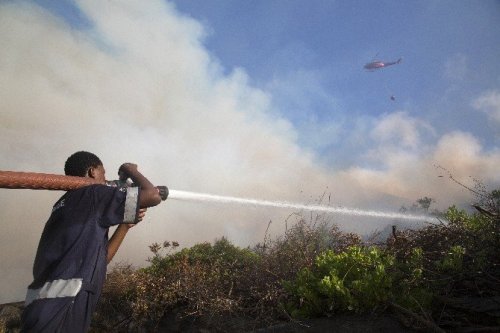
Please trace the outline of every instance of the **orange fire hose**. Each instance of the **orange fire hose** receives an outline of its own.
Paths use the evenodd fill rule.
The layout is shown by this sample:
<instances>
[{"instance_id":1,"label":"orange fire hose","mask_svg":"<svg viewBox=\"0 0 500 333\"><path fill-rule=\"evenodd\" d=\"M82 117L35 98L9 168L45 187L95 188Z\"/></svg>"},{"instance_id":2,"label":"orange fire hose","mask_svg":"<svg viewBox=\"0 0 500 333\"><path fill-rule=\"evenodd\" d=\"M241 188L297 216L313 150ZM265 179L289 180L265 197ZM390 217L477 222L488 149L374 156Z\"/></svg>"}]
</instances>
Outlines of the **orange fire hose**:
<instances>
[{"instance_id":1,"label":"orange fire hose","mask_svg":"<svg viewBox=\"0 0 500 333\"><path fill-rule=\"evenodd\" d=\"M26 172L0 171L0 188L19 189L33 189L56 190L68 191L92 184L97 184L98 182L92 178L60 175L40 173Z\"/></svg>"},{"instance_id":2,"label":"orange fire hose","mask_svg":"<svg viewBox=\"0 0 500 333\"><path fill-rule=\"evenodd\" d=\"M0 188L15 189L29 189L56 190L67 191L94 184L98 184L99 182L92 178L70 176L40 173L26 172L2 171L0 169ZM168 188L165 186L157 186L162 200L166 200L168 196Z\"/></svg>"}]
</instances>

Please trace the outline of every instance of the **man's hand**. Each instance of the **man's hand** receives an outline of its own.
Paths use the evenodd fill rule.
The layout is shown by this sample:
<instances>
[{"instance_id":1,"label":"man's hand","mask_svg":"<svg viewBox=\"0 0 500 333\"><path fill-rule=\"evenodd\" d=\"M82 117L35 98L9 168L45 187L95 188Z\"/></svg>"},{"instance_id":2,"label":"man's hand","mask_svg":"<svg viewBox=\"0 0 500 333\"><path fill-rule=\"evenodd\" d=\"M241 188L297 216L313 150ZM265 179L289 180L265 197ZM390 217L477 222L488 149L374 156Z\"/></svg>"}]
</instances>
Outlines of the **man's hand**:
<instances>
[{"instance_id":1,"label":"man's hand","mask_svg":"<svg viewBox=\"0 0 500 333\"><path fill-rule=\"evenodd\" d=\"M125 163L121 165L118 171L119 179L121 180L125 180L129 178L134 172L137 172L137 164L131 163Z\"/></svg>"},{"instance_id":2,"label":"man's hand","mask_svg":"<svg viewBox=\"0 0 500 333\"><path fill-rule=\"evenodd\" d=\"M135 225L143 220L146 214L147 208L141 208L138 213L137 216L137 223L135 223L123 224L129 229L135 226Z\"/></svg>"},{"instance_id":3,"label":"man's hand","mask_svg":"<svg viewBox=\"0 0 500 333\"><path fill-rule=\"evenodd\" d=\"M139 211L138 215L137 216L138 222L141 222L145 216L146 214L147 208L141 208Z\"/></svg>"}]
</instances>

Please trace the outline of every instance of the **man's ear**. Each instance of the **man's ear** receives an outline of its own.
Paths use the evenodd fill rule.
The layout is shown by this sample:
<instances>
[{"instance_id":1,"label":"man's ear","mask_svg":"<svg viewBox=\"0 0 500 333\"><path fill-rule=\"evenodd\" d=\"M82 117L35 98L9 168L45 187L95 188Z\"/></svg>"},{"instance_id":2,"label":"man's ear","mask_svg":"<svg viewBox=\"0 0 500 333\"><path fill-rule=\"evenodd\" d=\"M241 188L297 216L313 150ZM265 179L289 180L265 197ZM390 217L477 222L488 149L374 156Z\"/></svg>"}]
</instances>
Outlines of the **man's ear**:
<instances>
[{"instance_id":1,"label":"man's ear","mask_svg":"<svg viewBox=\"0 0 500 333\"><path fill-rule=\"evenodd\" d=\"M93 167L90 167L87 171L87 177L91 178L95 178L95 171Z\"/></svg>"}]
</instances>

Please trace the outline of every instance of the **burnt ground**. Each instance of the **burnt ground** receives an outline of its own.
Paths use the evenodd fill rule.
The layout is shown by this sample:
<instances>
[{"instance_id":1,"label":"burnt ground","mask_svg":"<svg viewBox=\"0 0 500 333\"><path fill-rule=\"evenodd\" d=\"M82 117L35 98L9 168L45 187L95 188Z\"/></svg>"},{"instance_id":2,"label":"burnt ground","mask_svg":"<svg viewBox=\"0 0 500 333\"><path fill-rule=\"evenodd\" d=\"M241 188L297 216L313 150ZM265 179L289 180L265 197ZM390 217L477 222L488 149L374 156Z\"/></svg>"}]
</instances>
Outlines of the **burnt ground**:
<instances>
[{"instance_id":1,"label":"burnt ground","mask_svg":"<svg viewBox=\"0 0 500 333\"><path fill-rule=\"evenodd\" d=\"M398 333L404 333L421 332L426 330L418 330L405 327L399 319L394 315L388 313L377 315L361 315L341 314L330 317L317 318L299 321L289 321L276 324L262 328L252 328L252 324L243 320L239 321L234 318L228 318L226 323L219 325L210 324L199 321L177 321L171 316L167 316L159 325L157 329L146 331L164 332L168 333L181 332L191 333L234 332L257 333L298 333L305 332L309 333L316 332L371 333L391 332ZM224 322L224 319L218 318L217 322Z\"/></svg>"},{"instance_id":2,"label":"burnt ground","mask_svg":"<svg viewBox=\"0 0 500 333\"><path fill-rule=\"evenodd\" d=\"M404 327L395 316L387 315L339 315L329 318L320 318L301 321L286 322L261 329L231 330L231 332L276 333L322 332L369 333L392 332L396 333L411 332L416 332L418 331ZM134 329L122 330L117 331L142 332L147 332L152 331L170 333L176 332L199 333L226 332L227 330L208 327L200 322L177 322L174 320L169 320L164 322L155 330ZM24 302L8 303L0 305L0 332L19 332L20 326L20 316ZM92 332L100 332L101 330L93 328Z\"/></svg>"},{"instance_id":3,"label":"burnt ground","mask_svg":"<svg viewBox=\"0 0 500 333\"><path fill-rule=\"evenodd\" d=\"M379 316L370 316L339 315L329 318L320 318L308 320L298 323L289 323L255 331L259 333L312 332L328 332L365 333L369 333L392 332L396 333L411 332L417 332L417 331L404 327L397 319L389 315Z\"/></svg>"}]
</instances>

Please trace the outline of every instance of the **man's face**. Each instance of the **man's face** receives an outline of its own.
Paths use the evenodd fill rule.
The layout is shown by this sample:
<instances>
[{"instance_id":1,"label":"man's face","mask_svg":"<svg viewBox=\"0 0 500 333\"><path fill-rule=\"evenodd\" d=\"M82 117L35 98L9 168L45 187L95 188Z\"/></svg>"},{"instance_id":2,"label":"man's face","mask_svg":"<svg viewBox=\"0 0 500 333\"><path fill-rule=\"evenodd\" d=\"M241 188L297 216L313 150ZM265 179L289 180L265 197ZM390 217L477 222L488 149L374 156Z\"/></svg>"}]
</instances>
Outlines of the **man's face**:
<instances>
[{"instance_id":1,"label":"man's face","mask_svg":"<svg viewBox=\"0 0 500 333\"><path fill-rule=\"evenodd\" d=\"M103 166L104 165L100 165L96 167L93 167L92 170L92 174L93 178L102 183L105 183L105 170Z\"/></svg>"}]
</instances>

